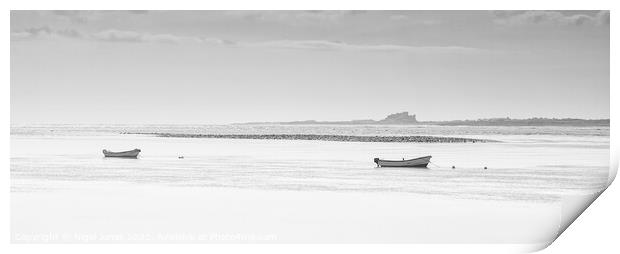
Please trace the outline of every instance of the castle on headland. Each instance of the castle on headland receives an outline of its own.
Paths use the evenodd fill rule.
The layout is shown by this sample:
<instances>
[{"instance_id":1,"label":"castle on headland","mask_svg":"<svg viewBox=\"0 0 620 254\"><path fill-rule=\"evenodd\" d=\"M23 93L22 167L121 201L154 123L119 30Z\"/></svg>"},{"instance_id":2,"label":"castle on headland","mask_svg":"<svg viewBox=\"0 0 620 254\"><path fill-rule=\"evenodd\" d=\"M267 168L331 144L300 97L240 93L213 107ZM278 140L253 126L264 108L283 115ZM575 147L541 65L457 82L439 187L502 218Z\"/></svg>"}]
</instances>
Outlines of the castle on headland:
<instances>
[{"instance_id":1,"label":"castle on headland","mask_svg":"<svg viewBox=\"0 0 620 254\"><path fill-rule=\"evenodd\" d=\"M319 121L313 120L286 122L276 122L279 124L329 124L352 125L375 125L379 124L390 125L414 125L418 124L429 125L458 126L610 126L610 119L583 119L565 118L561 119L551 118L534 118L524 119L498 118L471 120L432 121L425 121L419 122L416 118L416 114L410 115L406 111L404 112L391 114L381 120L374 120L370 119L362 120L336 121Z\"/></svg>"},{"instance_id":2,"label":"castle on headland","mask_svg":"<svg viewBox=\"0 0 620 254\"><path fill-rule=\"evenodd\" d=\"M400 112L402 113L397 113L388 115L385 119L378 121L378 123L389 124L413 124L418 123L417 119L415 114L409 116L409 112Z\"/></svg>"}]
</instances>

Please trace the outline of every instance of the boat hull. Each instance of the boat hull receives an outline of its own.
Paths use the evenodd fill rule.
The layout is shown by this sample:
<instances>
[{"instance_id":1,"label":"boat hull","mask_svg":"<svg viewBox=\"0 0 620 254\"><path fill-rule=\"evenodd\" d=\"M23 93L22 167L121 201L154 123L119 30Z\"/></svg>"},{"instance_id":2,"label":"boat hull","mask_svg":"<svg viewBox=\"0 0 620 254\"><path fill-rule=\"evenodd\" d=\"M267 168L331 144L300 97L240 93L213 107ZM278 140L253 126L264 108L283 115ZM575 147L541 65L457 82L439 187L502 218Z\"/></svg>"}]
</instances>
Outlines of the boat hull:
<instances>
[{"instance_id":1,"label":"boat hull","mask_svg":"<svg viewBox=\"0 0 620 254\"><path fill-rule=\"evenodd\" d=\"M111 157L130 158L137 158L137 157L141 151L140 149L136 149L128 151L118 152L114 152L108 151L104 149L103 152L104 156L107 157Z\"/></svg>"},{"instance_id":2,"label":"boat hull","mask_svg":"<svg viewBox=\"0 0 620 254\"><path fill-rule=\"evenodd\" d=\"M376 158L375 159L375 163L376 163L378 167L411 167L426 168L429 163L432 156L423 156L425 157L414 158L416 159L404 160L400 161L392 160L383 160Z\"/></svg>"}]
</instances>

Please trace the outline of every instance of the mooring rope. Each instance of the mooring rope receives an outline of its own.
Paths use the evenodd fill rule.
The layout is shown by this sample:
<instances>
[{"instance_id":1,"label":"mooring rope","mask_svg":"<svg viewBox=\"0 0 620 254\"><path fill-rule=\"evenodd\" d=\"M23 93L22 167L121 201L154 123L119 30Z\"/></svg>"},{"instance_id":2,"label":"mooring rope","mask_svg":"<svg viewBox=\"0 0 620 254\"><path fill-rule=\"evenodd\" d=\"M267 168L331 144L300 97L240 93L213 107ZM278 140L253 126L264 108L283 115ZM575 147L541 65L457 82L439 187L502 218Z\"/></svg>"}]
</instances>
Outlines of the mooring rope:
<instances>
[{"instance_id":1,"label":"mooring rope","mask_svg":"<svg viewBox=\"0 0 620 254\"><path fill-rule=\"evenodd\" d=\"M429 162L429 163L438 168L443 168L443 167L436 164L432 162Z\"/></svg>"},{"instance_id":2,"label":"mooring rope","mask_svg":"<svg viewBox=\"0 0 620 254\"><path fill-rule=\"evenodd\" d=\"M429 164L435 166L433 167L438 168L442 169L440 168L451 169L458 169L454 166L448 167L444 167L432 162L429 162ZM481 168L485 170L486 170L489 168L485 166L483 167ZM474 167L475 168L465 168L468 169L479 169Z\"/></svg>"}]
</instances>

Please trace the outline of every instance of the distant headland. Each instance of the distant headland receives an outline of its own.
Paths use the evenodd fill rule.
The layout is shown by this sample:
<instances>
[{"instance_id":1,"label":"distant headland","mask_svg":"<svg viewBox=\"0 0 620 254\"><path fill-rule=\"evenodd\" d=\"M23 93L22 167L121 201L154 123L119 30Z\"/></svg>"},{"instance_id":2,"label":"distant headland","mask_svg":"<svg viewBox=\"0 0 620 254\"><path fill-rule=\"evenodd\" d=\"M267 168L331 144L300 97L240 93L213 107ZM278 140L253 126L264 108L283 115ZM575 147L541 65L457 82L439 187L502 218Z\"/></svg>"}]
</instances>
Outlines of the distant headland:
<instances>
[{"instance_id":1,"label":"distant headland","mask_svg":"<svg viewBox=\"0 0 620 254\"><path fill-rule=\"evenodd\" d=\"M411 115L407 112L401 112L388 115L385 119L375 120L370 119L362 120L336 121L321 121L311 120L283 122L262 122L242 123L245 124L271 124L294 125L314 124L321 125L433 125L456 126L610 126L610 119L588 119L566 118L532 118L524 119L498 118L494 118L471 120L434 121L418 121L415 114Z\"/></svg>"}]
</instances>

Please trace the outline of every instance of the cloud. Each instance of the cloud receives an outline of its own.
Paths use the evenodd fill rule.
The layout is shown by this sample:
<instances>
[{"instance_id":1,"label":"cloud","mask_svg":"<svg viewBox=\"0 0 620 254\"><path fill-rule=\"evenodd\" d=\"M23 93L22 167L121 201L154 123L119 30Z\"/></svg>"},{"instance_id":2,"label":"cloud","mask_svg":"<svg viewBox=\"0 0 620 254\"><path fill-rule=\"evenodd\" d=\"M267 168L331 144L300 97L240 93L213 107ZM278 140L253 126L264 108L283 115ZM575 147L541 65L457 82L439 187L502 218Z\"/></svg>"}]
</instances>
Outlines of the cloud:
<instances>
[{"instance_id":1,"label":"cloud","mask_svg":"<svg viewBox=\"0 0 620 254\"><path fill-rule=\"evenodd\" d=\"M19 31L11 32L11 39L30 39L52 37L62 37L75 38L79 38L83 37L83 34L76 30L68 29L54 30L47 26L37 27L24 29Z\"/></svg>"},{"instance_id":2,"label":"cloud","mask_svg":"<svg viewBox=\"0 0 620 254\"><path fill-rule=\"evenodd\" d=\"M57 30L46 27L38 27L12 32L11 39L64 38L87 40L112 43L150 43L173 44L199 44L241 48L252 48L275 49L298 50L329 51L356 51L379 52L402 52L435 53L441 52L448 53L468 53L483 52L487 50L474 48L455 46L417 46L386 44L359 44L347 43L340 41L316 40L275 40L255 42L239 42L225 39L175 35L169 34L155 34L132 31L118 30L111 29L89 34L84 34L75 30Z\"/></svg>"},{"instance_id":3,"label":"cloud","mask_svg":"<svg viewBox=\"0 0 620 254\"><path fill-rule=\"evenodd\" d=\"M62 30L57 30L54 32L60 36L72 38L79 38L83 37L83 34L80 32L76 30L70 29L60 29Z\"/></svg>"},{"instance_id":4,"label":"cloud","mask_svg":"<svg viewBox=\"0 0 620 254\"><path fill-rule=\"evenodd\" d=\"M101 11L85 10L54 10L52 11L41 11L44 13L51 13L52 15L61 19L69 21L73 23L82 24L92 21L104 18L106 15L122 13L127 13L135 15L144 15L150 12L146 10L135 10L121 11L105 10Z\"/></svg>"},{"instance_id":5,"label":"cloud","mask_svg":"<svg viewBox=\"0 0 620 254\"><path fill-rule=\"evenodd\" d=\"M85 11L73 10L55 10L51 12L56 15L67 19L72 22L77 23L84 23L88 21L87 15L86 15Z\"/></svg>"},{"instance_id":6,"label":"cloud","mask_svg":"<svg viewBox=\"0 0 620 254\"><path fill-rule=\"evenodd\" d=\"M315 10L317 11L304 11L276 13L282 18L287 18L302 19L318 21L337 21L343 18L353 16L364 14L366 13L366 11L354 10L345 10L321 11Z\"/></svg>"},{"instance_id":7,"label":"cloud","mask_svg":"<svg viewBox=\"0 0 620 254\"><path fill-rule=\"evenodd\" d=\"M114 30L107 30L90 35L90 38L98 41L111 42L121 42L144 43L160 43L171 44L194 43L198 43L220 45L233 45L236 43L230 40L215 38L210 38L187 36L181 36L169 34L158 34L144 33L132 31Z\"/></svg>"},{"instance_id":8,"label":"cloud","mask_svg":"<svg viewBox=\"0 0 620 254\"><path fill-rule=\"evenodd\" d=\"M132 14L148 14L149 11L147 10L129 10L128 12Z\"/></svg>"},{"instance_id":9,"label":"cloud","mask_svg":"<svg viewBox=\"0 0 620 254\"><path fill-rule=\"evenodd\" d=\"M363 14L368 11L356 10L299 10L297 11L229 11L223 12L226 16L245 19L251 21L275 22L284 23L292 25L299 25L301 24L306 25L313 24L317 25L326 24L330 24L338 22L344 18Z\"/></svg>"},{"instance_id":10,"label":"cloud","mask_svg":"<svg viewBox=\"0 0 620 254\"><path fill-rule=\"evenodd\" d=\"M40 36L49 35L52 33L52 29L46 26L44 27L28 28L21 32L23 32L28 34L31 36Z\"/></svg>"},{"instance_id":11,"label":"cloud","mask_svg":"<svg viewBox=\"0 0 620 254\"><path fill-rule=\"evenodd\" d=\"M441 21L437 20L424 19L424 20L417 19L413 19L409 16L407 15L397 14L395 15L390 15L388 18L390 21L397 22L404 24L415 25L436 25L441 24Z\"/></svg>"},{"instance_id":12,"label":"cloud","mask_svg":"<svg viewBox=\"0 0 620 254\"><path fill-rule=\"evenodd\" d=\"M147 42L147 35L140 33L132 31L112 30L107 30L105 31L99 32L92 35L92 37L96 40L112 42Z\"/></svg>"},{"instance_id":13,"label":"cloud","mask_svg":"<svg viewBox=\"0 0 620 254\"><path fill-rule=\"evenodd\" d=\"M523 25L533 25L540 24L570 26L584 26L586 25L595 26L609 25L609 11L601 11L593 16L582 14L567 14L557 11L494 11L493 13L495 17L494 23L505 25L512 25L516 26Z\"/></svg>"},{"instance_id":14,"label":"cloud","mask_svg":"<svg viewBox=\"0 0 620 254\"><path fill-rule=\"evenodd\" d=\"M91 35L91 38L99 41L114 42L133 42L156 43L170 43L174 44L189 43L196 43L244 48L262 48L279 49L302 50L329 51L374 51L427 52L450 52L455 53L478 52L483 51L480 49L454 46L446 47L394 45L392 44L352 44L339 41L317 40L275 40L255 42L239 42L223 39L215 38L193 37L179 36L167 34L154 34L142 33L131 31L108 30Z\"/></svg>"},{"instance_id":15,"label":"cloud","mask_svg":"<svg viewBox=\"0 0 620 254\"><path fill-rule=\"evenodd\" d=\"M55 29L46 26L42 27L29 28L18 31L11 32L11 39L18 39L57 38L65 38L82 39L111 42L133 42L138 43L142 42L165 43L171 43L173 44L192 41L199 42L203 41L199 38L178 36L167 34L156 34L142 33L133 31L111 30L107 30L90 34L84 34L76 30L68 29Z\"/></svg>"},{"instance_id":16,"label":"cloud","mask_svg":"<svg viewBox=\"0 0 620 254\"><path fill-rule=\"evenodd\" d=\"M354 44L337 41L315 40L278 40L274 41L259 42L248 44L240 44L243 46L250 47L273 48L283 49L306 50L331 51L370 51L381 52L398 51L396 52L435 53L443 52L450 53L469 53L482 52L487 50L474 48L455 46L413 46L405 45L383 44Z\"/></svg>"},{"instance_id":17,"label":"cloud","mask_svg":"<svg viewBox=\"0 0 620 254\"><path fill-rule=\"evenodd\" d=\"M608 10L602 10L604 11L599 11L595 16L595 18L599 25L609 25L610 23L610 11Z\"/></svg>"}]
</instances>

